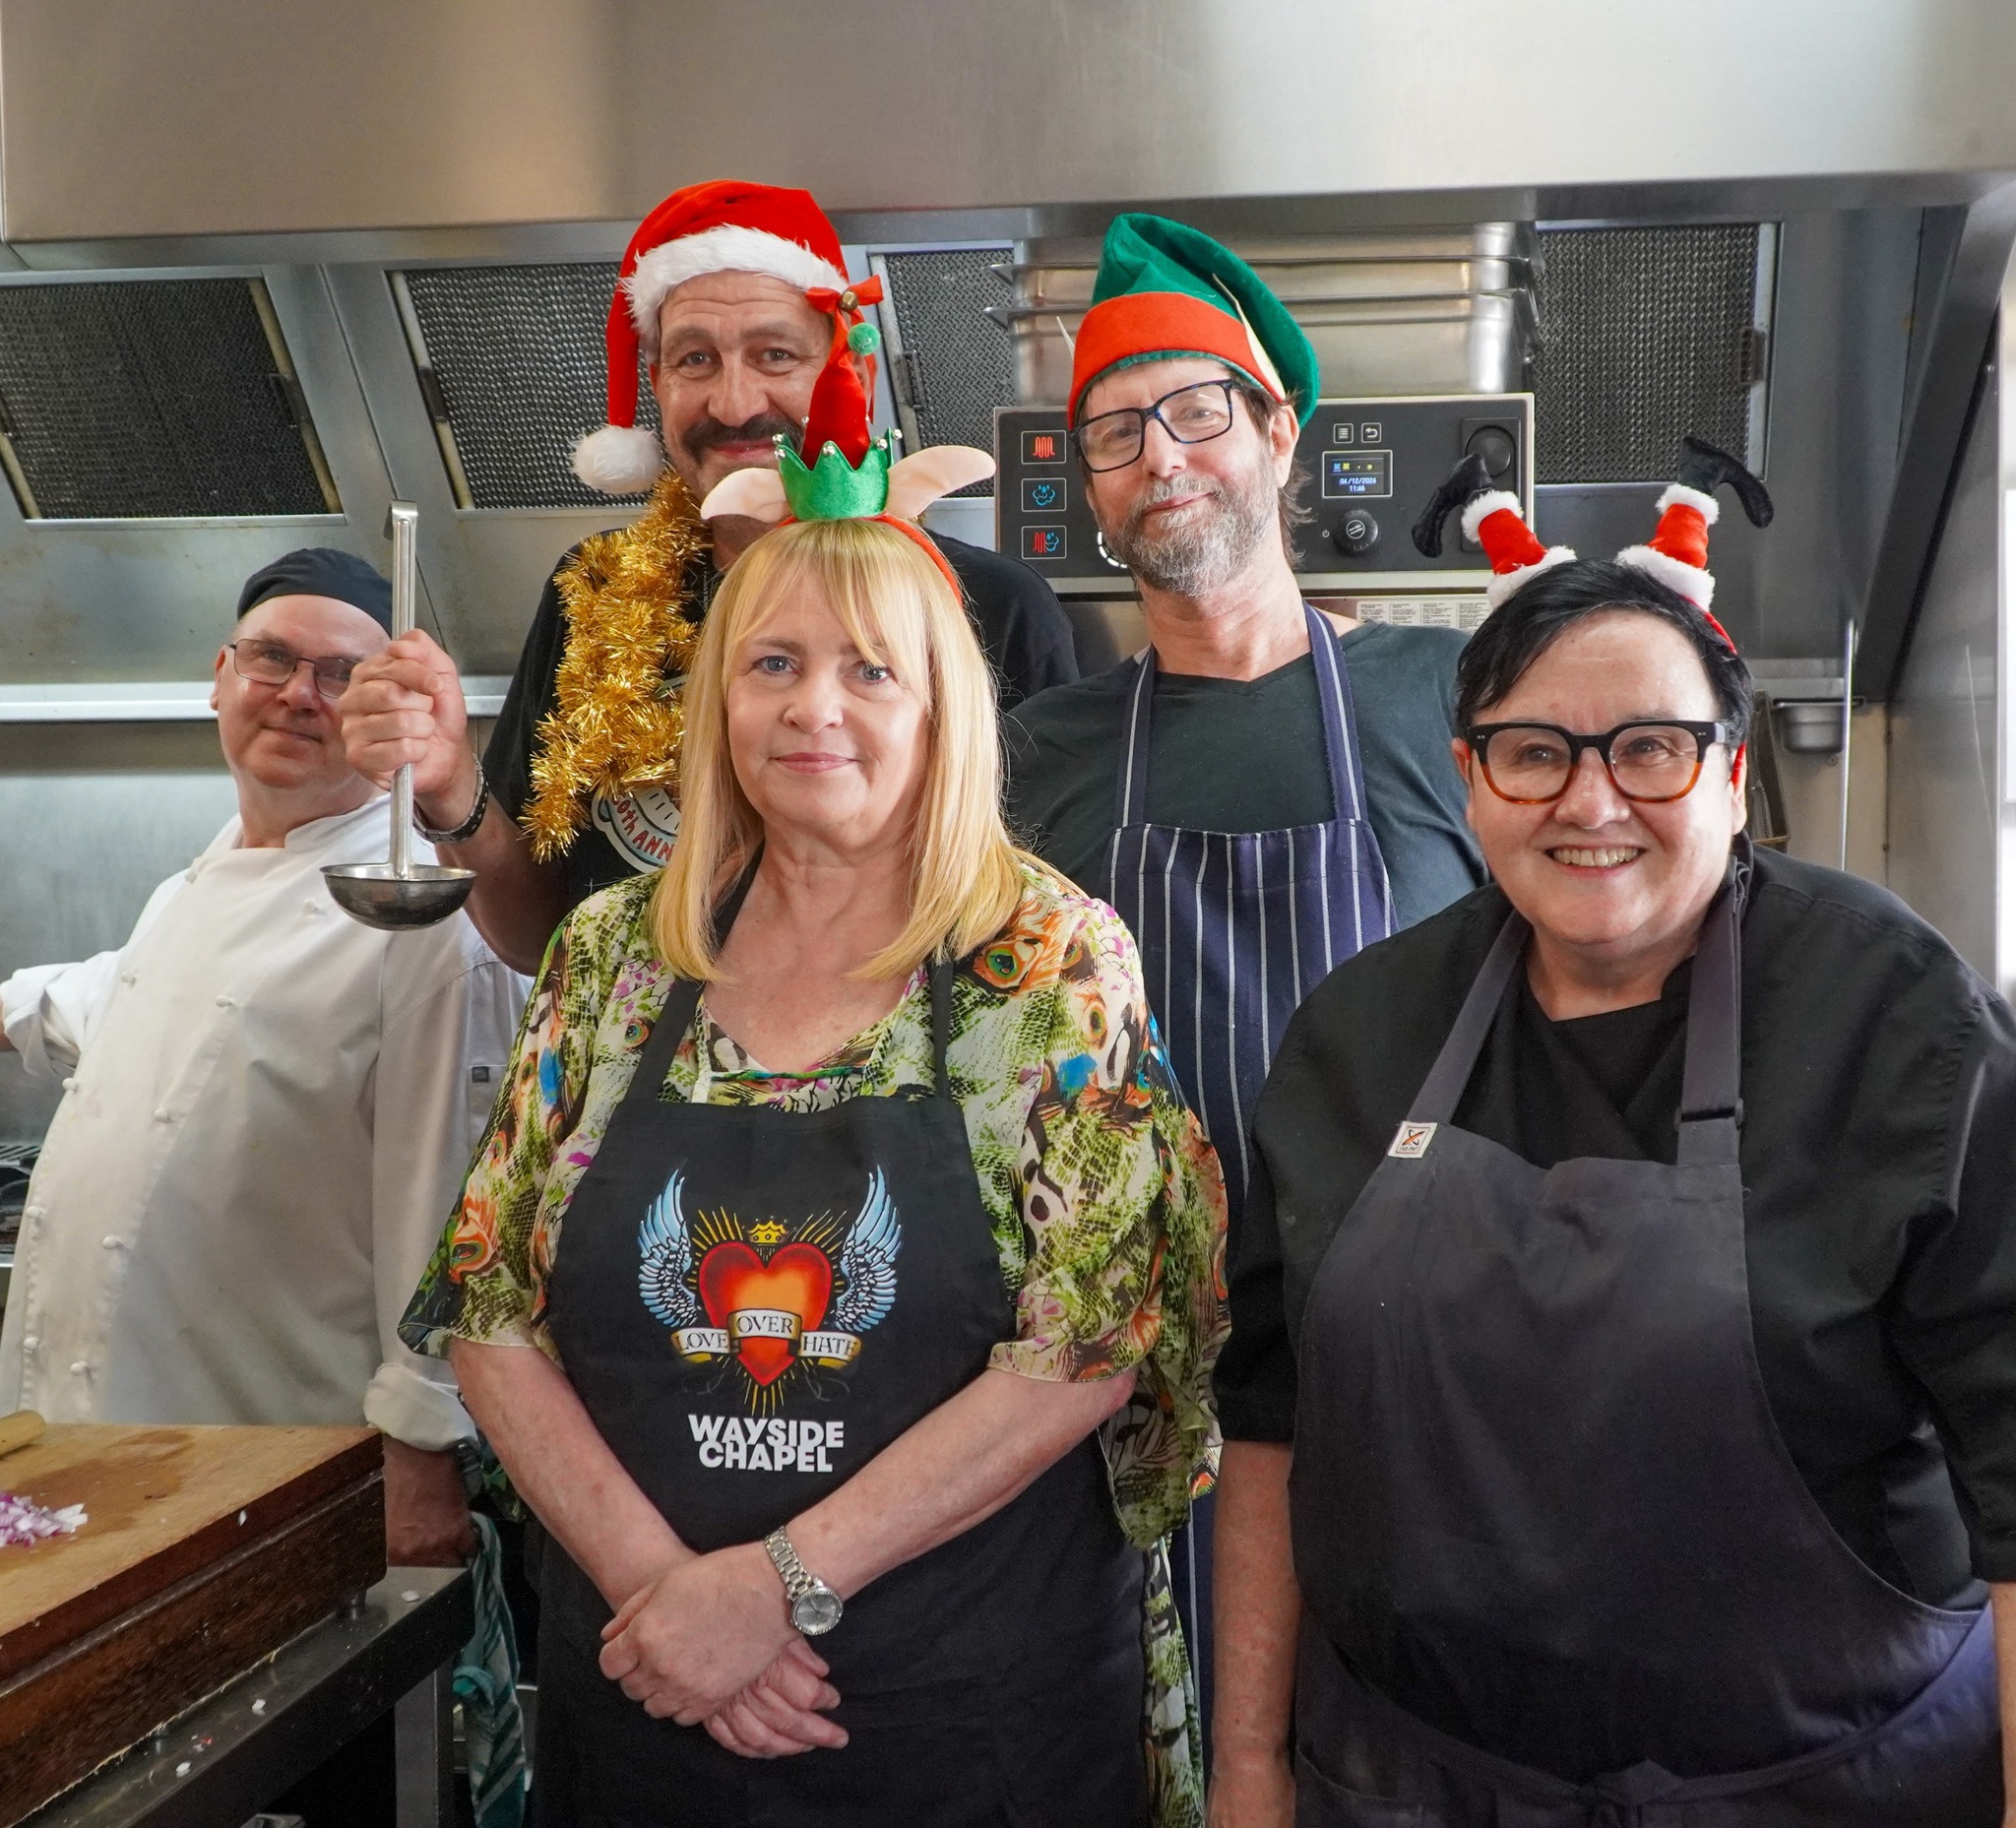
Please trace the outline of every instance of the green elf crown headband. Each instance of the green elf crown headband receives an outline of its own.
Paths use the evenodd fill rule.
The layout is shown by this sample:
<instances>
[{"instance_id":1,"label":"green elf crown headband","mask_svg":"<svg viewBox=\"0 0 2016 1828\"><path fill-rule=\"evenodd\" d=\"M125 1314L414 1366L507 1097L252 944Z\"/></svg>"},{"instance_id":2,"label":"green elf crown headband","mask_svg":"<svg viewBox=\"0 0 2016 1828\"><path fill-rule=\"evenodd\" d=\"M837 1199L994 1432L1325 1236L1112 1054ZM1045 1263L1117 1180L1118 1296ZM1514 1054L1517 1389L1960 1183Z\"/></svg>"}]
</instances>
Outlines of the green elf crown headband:
<instances>
[{"instance_id":1,"label":"green elf crown headband","mask_svg":"<svg viewBox=\"0 0 2016 1828\"><path fill-rule=\"evenodd\" d=\"M791 522L877 519L916 541L959 592L959 579L914 518L942 495L994 474L992 456L970 446L937 446L892 463L888 436L870 437L867 400L854 357L872 353L880 342L876 328L865 321L861 307L881 301L881 281L872 279L840 291L813 287L804 294L815 309L834 316L834 335L827 361L815 385L804 433L797 449L785 434L777 437L778 469L748 469L731 473L710 492L700 509L705 520L736 515L780 526Z\"/></svg>"}]
</instances>

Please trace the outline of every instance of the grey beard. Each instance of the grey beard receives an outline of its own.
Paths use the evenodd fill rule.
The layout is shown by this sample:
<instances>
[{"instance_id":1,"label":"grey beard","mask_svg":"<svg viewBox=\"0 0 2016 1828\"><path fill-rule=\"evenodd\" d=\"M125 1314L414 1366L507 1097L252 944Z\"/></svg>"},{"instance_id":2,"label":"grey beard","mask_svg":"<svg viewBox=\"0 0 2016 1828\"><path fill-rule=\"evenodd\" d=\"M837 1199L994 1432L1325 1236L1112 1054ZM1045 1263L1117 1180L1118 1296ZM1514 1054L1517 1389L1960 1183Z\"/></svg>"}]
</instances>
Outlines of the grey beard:
<instances>
[{"instance_id":1,"label":"grey beard","mask_svg":"<svg viewBox=\"0 0 2016 1828\"><path fill-rule=\"evenodd\" d=\"M1212 489L1215 500L1203 524L1157 534L1144 531L1144 515L1155 505L1197 486L1196 478L1153 484L1119 529L1104 536L1110 552L1145 585L1175 596L1196 598L1224 586L1249 562L1263 540L1276 533L1278 522L1277 492L1268 477L1254 477L1249 487L1217 482Z\"/></svg>"}]
</instances>

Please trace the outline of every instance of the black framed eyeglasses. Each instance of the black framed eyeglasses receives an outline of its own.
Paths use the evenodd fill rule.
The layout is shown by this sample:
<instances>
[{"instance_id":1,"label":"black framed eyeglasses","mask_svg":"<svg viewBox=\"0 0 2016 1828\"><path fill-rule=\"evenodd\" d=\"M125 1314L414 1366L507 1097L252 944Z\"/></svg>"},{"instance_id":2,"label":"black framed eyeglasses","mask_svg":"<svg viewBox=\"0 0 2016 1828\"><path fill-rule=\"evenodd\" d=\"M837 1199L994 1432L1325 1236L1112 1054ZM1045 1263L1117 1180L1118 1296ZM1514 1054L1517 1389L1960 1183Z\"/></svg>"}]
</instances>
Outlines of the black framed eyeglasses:
<instances>
[{"instance_id":1,"label":"black framed eyeglasses","mask_svg":"<svg viewBox=\"0 0 2016 1828\"><path fill-rule=\"evenodd\" d=\"M1728 727L1720 722L1666 720L1626 723L1603 733L1578 733L1550 724L1496 723L1474 725L1463 734L1494 794L1516 804L1541 804L1557 800L1566 792L1584 750L1595 750L1619 794L1637 803L1662 803L1685 797L1698 782L1709 747L1728 738Z\"/></svg>"},{"instance_id":2,"label":"black framed eyeglasses","mask_svg":"<svg viewBox=\"0 0 2016 1828\"><path fill-rule=\"evenodd\" d=\"M233 666L240 676L254 682L276 687L284 686L301 664L310 666L318 694L330 702L342 697L360 659L337 656L314 658L299 656L284 644L248 638L225 644L232 657Z\"/></svg>"},{"instance_id":3,"label":"black framed eyeglasses","mask_svg":"<svg viewBox=\"0 0 2016 1828\"><path fill-rule=\"evenodd\" d=\"M1127 467L1141 456L1149 420L1160 423L1172 440L1185 445L1205 442L1223 435L1233 424L1233 397L1240 384L1231 378L1192 384L1166 394L1146 408L1121 409L1082 420L1072 432L1074 442L1089 471L1102 472Z\"/></svg>"}]
</instances>

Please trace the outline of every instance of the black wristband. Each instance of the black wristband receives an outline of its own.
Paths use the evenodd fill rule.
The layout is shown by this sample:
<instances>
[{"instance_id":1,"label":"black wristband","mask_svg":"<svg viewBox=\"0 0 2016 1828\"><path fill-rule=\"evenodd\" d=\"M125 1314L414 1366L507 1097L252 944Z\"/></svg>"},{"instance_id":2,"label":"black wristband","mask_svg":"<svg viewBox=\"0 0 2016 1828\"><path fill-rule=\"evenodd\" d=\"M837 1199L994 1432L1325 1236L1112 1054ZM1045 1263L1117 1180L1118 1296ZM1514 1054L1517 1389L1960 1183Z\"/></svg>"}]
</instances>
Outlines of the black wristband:
<instances>
[{"instance_id":1,"label":"black wristband","mask_svg":"<svg viewBox=\"0 0 2016 1828\"><path fill-rule=\"evenodd\" d=\"M483 822L489 802L489 788L480 759L476 759L477 790L472 810L460 825L448 830L433 830L422 821L416 805L413 816L413 824L416 831L432 845L461 844L472 838Z\"/></svg>"}]
</instances>

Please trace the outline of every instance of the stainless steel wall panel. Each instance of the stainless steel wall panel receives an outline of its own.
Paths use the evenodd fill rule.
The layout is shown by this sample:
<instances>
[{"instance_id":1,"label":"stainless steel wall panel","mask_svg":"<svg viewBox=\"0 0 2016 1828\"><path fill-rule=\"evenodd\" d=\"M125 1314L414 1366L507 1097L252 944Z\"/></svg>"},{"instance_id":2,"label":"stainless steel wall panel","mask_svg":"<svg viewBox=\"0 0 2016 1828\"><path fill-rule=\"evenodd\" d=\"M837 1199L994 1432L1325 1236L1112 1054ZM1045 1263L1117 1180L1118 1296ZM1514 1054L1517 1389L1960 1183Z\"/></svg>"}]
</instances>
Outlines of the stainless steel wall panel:
<instances>
[{"instance_id":1,"label":"stainless steel wall panel","mask_svg":"<svg viewBox=\"0 0 2016 1828\"><path fill-rule=\"evenodd\" d=\"M235 809L235 792L221 763L214 725L0 726L0 831L6 832L5 867L0 869L0 977L26 965L75 960L122 943L154 888L206 845ZM0 1143L40 1138L60 1095L56 1087L30 1080L16 1055L0 1052Z\"/></svg>"},{"instance_id":2,"label":"stainless steel wall panel","mask_svg":"<svg viewBox=\"0 0 2016 1828\"><path fill-rule=\"evenodd\" d=\"M2005 615L2000 533L2005 495L2000 473L2000 391L1990 375L1972 421L1909 651L1891 707L1888 795L1888 884L1948 938L1978 970L2007 989L2010 963L1998 942L2006 809L2001 773L2002 650Z\"/></svg>"},{"instance_id":3,"label":"stainless steel wall panel","mask_svg":"<svg viewBox=\"0 0 2016 1828\"><path fill-rule=\"evenodd\" d=\"M1892 696L1927 585L1952 479L1962 467L1961 440L2002 301L2016 231L2016 184L2007 185L1979 202L1956 225L1949 258L1942 245L1938 288L1922 287L1912 322L1912 377L1896 485L1890 493L1860 619L1862 637L1856 663L1856 689L1869 697ZM1948 223L1928 214L1927 229L1946 230Z\"/></svg>"},{"instance_id":4,"label":"stainless steel wall panel","mask_svg":"<svg viewBox=\"0 0 2016 1828\"><path fill-rule=\"evenodd\" d=\"M1068 9L1048 0L955 6L920 0L345 0L281 8L242 0L9 0L0 12L0 159L6 238L12 243L635 219L672 185L718 174L724 147L741 175L792 184L815 174L824 201L850 214L988 210L1143 200L1568 190L1588 186L1973 172L2016 169L2016 15L2004 0L1701 1L1678 31L1670 10L1568 0L1507 16L1475 0L1379 7L1360 0L1117 0Z\"/></svg>"}]
</instances>

